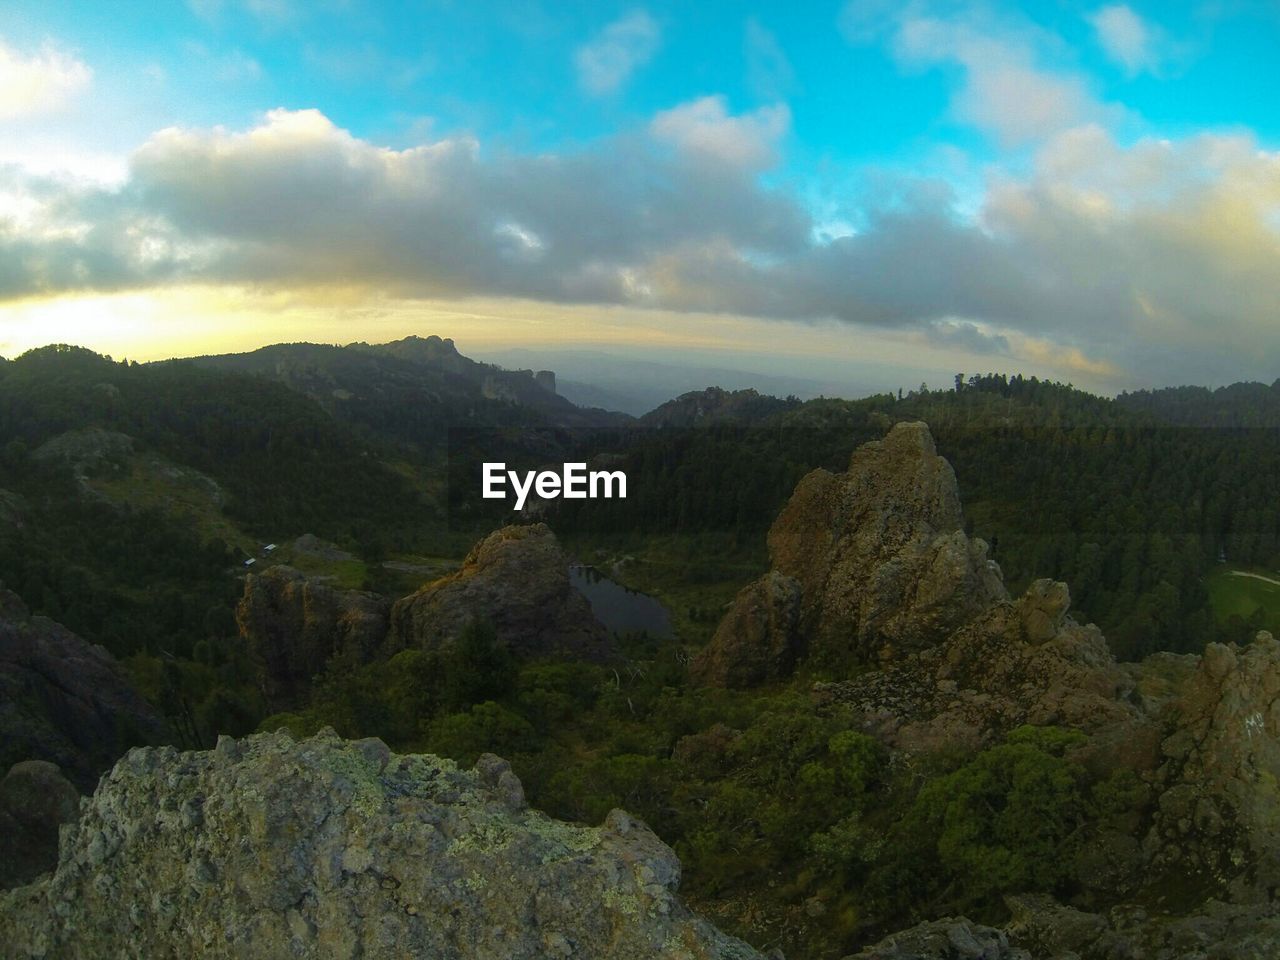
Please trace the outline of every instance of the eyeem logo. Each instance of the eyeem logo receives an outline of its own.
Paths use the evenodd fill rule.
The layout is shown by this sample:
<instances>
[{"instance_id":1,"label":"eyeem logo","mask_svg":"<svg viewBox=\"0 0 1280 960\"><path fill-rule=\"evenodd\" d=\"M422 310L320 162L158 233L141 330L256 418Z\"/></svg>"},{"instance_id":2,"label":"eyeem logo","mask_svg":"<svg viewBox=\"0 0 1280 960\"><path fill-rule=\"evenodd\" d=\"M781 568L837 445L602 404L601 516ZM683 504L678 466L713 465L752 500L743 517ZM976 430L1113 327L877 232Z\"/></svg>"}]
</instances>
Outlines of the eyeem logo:
<instances>
[{"instance_id":1,"label":"eyeem logo","mask_svg":"<svg viewBox=\"0 0 1280 960\"><path fill-rule=\"evenodd\" d=\"M513 509L517 511L522 509L531 490L544 499L563 497L567 499L626 498L626 475L621 471L593 471L588 473L585 463L564 463L560 474L553 471L527 471L522 479L516 471L507 471L505 462L484 462L482 496L486 499L504 499L508 496L503 486L509 481L516 497Z\"/></svg>"}]
</instances>

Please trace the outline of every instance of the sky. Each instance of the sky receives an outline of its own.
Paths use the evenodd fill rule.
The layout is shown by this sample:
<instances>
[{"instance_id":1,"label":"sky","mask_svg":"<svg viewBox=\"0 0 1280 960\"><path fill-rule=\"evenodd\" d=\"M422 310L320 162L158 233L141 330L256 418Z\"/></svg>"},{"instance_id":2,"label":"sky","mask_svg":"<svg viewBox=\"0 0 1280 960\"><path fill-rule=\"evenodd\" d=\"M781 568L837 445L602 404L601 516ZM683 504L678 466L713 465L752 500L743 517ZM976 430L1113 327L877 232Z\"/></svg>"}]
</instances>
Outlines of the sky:
<instances>
[{"instance_id":1,"label":"sky","mask_svg":"<svg viewBox=\"0 0 1280 960\"><path fill-rule=\"evenodd\" d=\"M584 348L830 379L855 368L870 386L948 382L953 372L1022 371L1109 393L1136 387L1280 378L1280 4L1245 0L1147 3L741 2L684 3L221 0L98 3L20 0L0 6L0 356L59 341L137 359L248 349L278 341L382 341L413 333L452 336L465 354L500 348Z\"/></svg>"}]
</instances>

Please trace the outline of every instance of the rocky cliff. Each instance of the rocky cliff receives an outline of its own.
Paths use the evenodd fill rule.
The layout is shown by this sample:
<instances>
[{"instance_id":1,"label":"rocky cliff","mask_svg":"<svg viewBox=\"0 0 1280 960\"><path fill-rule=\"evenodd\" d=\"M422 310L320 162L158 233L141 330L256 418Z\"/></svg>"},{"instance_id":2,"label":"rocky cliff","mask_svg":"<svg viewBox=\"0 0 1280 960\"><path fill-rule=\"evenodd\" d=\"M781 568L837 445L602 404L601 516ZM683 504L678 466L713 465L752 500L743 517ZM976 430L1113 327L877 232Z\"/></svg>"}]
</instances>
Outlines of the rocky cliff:
<instances>
[{"instance_id":1,"label":"rocky cliff","mask_svg":"<svg viewBox=\"0 0 1280 960\"><path fill-rule=\"evenodd\" d=\"M240 632L257 664L263 691L271 705L280 709L294 704L312 677L321 672L332 656L349 653L358 663L371 659L384 641L388 629L389 601L370 593L338 589L324 580L306 576L290 566L276 565L256 575L249 574L235 614Z\"/></svg>"},{"instance_id":2,"label":"rocky cliff","mask_svg":"<svg viewBox=\"0 0 1280 960\"><path fill-rule=\"evenodd\" d=\"M167 742L171 736L162 718L131 686L118 663L100 646L92 645L54 621L31 614L16 595L0 587L0 732L0 770L25 760L44 760L56 764L83 793L91 791L99 776L132 744Z\"/></svg>"},{"instance_id":3,"label":"rocky cliff","mask_svg":"<svg viewBox=\"0 0 1280 960\"><path fill-rule=\"evenodd\" d=\"M694 662L694 674L713 684L745 686L785 676L800 657L812 656L833 662L888 660L903 653L931 647L1006 595L998 567L988 559L985 542L965 536L955 473L939 455L924 423L900 423L882 440L858 447L845 474L817 470L804 477L768 534L772 571L740 594L707 650Z\"/></svg>"},{"instance_id":4,"label":"rocky cliff","mask_svg":"<svg viewBox=\"0 0 1280 960\"><path fill-rule=\"evenodd\" d=\"M539 524L503 527L473 547L458 572L425 585L415 593L396 602L391 611L391 649L414 647L435 648L452 642L472 620L482 619L493 625L500 640L521 657L561 653L601 660L611 655L607 632L594 616L586 599L570 584L569 562L549 527Z\"/></svg>"},{"instance_id":5,"label":"rocky cliff","mask_svg":"<svg viewBox=\"0 0 1280 960\"><path fill-rule=\"evenodd\" d=\"M760 955L693 915L676 895L681 867L675 856L643 823L616 809L599 828L570 826L527 808L520 783L504 761L487 754L468 772L434 756L395 756L378 740L346 742L325 733L299 743L281 733L220 741L212 751L179 753L170 748L136 748L117 764L64 837L56 872L35 884L0 895L0 938L11 957L243 957L490 958L752 958Z\"/></svg>"}]
</instances>

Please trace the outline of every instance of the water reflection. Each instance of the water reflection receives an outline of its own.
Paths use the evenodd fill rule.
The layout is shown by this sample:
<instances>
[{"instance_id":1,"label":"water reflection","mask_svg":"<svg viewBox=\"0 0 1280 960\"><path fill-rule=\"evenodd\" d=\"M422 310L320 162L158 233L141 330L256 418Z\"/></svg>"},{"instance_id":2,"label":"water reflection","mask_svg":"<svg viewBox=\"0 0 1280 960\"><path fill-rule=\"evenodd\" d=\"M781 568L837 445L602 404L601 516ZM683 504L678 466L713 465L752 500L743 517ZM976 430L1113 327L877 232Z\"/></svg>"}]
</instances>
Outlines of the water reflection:
<instances>
[{"instance_id":1,"label":"water reflection","mask_svg":"<svg viewBox=\"0 0 1280 960\"><path fill-rule=\"evenodd\" d=\"M653 597L627 588L610 579L596 568L588 565L576 565L569 568L570 581L587 599L596 618L610 630L617 633L647 632L650 636L666 638L672 635L670 615L664 606Z\"/></svg>"}]
</instances>

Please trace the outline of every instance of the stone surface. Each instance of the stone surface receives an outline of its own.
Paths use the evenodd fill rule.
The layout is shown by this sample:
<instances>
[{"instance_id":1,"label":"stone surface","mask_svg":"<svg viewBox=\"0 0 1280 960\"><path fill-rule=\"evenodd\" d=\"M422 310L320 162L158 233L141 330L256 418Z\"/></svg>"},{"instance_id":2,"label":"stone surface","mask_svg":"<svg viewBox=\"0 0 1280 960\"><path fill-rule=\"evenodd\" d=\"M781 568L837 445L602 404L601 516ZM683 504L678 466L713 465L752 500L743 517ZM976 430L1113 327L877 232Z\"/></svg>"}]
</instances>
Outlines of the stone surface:
<instances>
[{"instance_id":1,"label":"stone surface","mask_svg":"<svg viewBox=\"0 0 1280 960\"><path fill-rule=\"evenodd\" d=\"M1013 918L1005 929L1009 941L1027 950L1032 957L1050 960L1243 960L1274 960L1280 940L1280 911L1275 903L1234 905L1212 900L1183 915L1158 913L1133 904L1114 907L1104 915L1073 909L1042 895L1006 897Z\"/></svg>"},{"instance_id":2,"label":"stone surface","mask_svg":"<svg viewBox=\"0 0 1280 960\"><path fill-rule=\"evenodd\" d=\"M460 571L422 586L417 592L396 602L392 609L391 649L438 648L452 643L470 623L479 618L493 625L499 639L520 656L565 654L599 660L612 654L606 630L595 618L586 599L570 584L569 562L550 529L544 523L500 528L478 543L467 556Z\"/></svg>"},{"instance_id":3,"label":"stone surface","mask_svg":"<svg viewBox=\"0 0 1280 960\"><path fill-rule=\"evenodd\" d=\"M925 922L891 935L846 960L1033 960L1032 955L1023 949L1010 945L1007 935L1001 930L973 923L966 918L960 917Z\"/></svg>"},{"instance_id":4,"label":"stone surface","mask_svg":"<svg viewBox=\"0 0 1280 960\"><path fill-rule=\"evenodd\" d=\"M571 826L529 809L506 762L487 755L469 772L432 756L397 756L371 742L347 743L327 732L298 743L282 733L221 740L213 751L180 753L170 748L136 748L118 763L65 836L56 872L33 885L0 895L0 939L13 957L336 957L518 960L522 958L755 958L759 954L693 915L676 895L681 867L675 855L643 823L617 809L598 828Z\"/></svg>"},{"instance_id":5,"label":"stone surface","mask_svg":"<svg viewBox=\"0 0 1280 960\"><path fill-rule=\"evenodd\" d=\"M57 862L59 827L76 819L79 813L80 795L55 764L39 760L30 760L14 764L0 783L0 888L8 888L24 884L53 869Z\"/></svg>"},{"instance_id":6,"label":"stone surface","mask_svg":"<svg viewBox=\"0 0 1280 960\"><path fill-rule=\"evenodd\" d=\"M0 731L0 770L24 760L45 760L58 765L79 790L89 793L101 774L132 744L167 742L171 735L160 715L133 689L119 664L102 647L90 644L55 621L30 614L17 596L0 587Z\"/></svg>"},{"instance_id":7,"label":"stone surface","mask_svg":"<svg viewBox=\"0 0 1280 960\"><path fill-rule=\"evenodd\" d=\"M694 667L695 674L710 684L739 685L768 678L757 670L736 676L733 661L742 656L758 660L760 653L745 649L747 641L766 651L791 649L784 661L811 655L832 663L873 662L932 647L994 603L1007 598L998 567L989 558L985 542L965 536L955 475L946 460L939 456L924 423L898 423L884 439L859 446L843 475L817 469L802 479L768 534L772 573L796 582L799 594L798 622L793 635L780 635L774 609L760 602L769 589L761 584L743 591Z\"/></svg>"},{"instance_id":8,"label":"stone surface","mask_svg":"<svg viewBox=\"0 0 1280 960\"><path fill-rule=\"evenodd\" d=\"M236 617L240 632L257 664L263 693L275 709L293 706L306 689L312 677L322 672L330 657L347 653L358 663L370 660L385 641L388 629L389 601L370 593L340 589L318 578L308 577L290 566L280 565L246 576L243 596L237 606Z\"/></svg>"},{"instance_id":9,"label":"stone surface","mask_svg":"<svg viewBox=\"0 0 1280 960\"><path fill-rule=\"evenodd\" d=\"M1153 865L1188 877L1188 887L1204 886L1212 892L1243 900L1269 898L1280 886L1280 708L1280 644L1265 630L1247 647L1210 643L1180 695L1165 708L1167 735L1162 743L1161 793L1154 825L1143 846Z\"/></svg>"}]
</instances>

